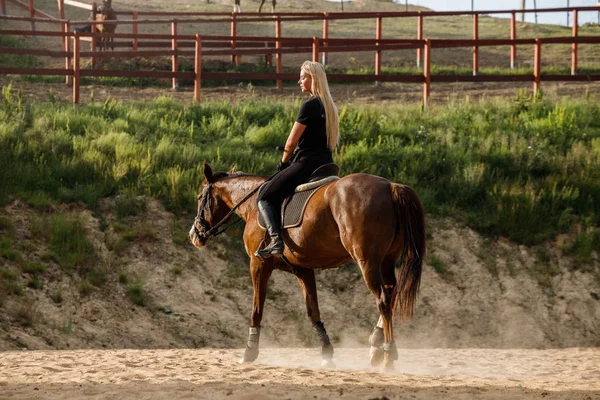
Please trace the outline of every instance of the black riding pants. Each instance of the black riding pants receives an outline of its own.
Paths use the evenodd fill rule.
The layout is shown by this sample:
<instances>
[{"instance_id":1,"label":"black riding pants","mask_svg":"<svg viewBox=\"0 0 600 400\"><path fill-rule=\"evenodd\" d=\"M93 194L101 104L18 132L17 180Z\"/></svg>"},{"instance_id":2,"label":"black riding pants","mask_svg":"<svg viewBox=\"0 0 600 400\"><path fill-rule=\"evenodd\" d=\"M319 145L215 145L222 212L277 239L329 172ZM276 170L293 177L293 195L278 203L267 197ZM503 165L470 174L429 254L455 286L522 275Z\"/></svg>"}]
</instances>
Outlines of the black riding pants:
<instances>
[{"instance_id":1,"label":"black riding pants","mask_svg":"<svg viewBox=\"0 0 600 400\"><path fill-rule=\"evenodd\" d=\"M279 209L284 199L293 193L297 186L308 181L312 173L319 167L331 161L320 157L310 158L306 157L294 162L288 167L279 173L264 185L265 186L258 195L258 201L264 200L271 206Z\"/></svg>"}]
</instances>

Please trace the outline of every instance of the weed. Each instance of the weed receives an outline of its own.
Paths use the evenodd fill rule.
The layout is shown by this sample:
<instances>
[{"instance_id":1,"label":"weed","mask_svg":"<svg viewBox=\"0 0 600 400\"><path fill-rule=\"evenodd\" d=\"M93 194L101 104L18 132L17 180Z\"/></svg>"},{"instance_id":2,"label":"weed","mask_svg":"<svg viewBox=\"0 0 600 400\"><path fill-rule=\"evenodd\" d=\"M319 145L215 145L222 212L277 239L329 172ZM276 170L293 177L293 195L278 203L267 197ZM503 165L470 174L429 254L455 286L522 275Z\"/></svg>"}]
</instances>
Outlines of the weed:
<instances>
[{"instance_id":1,"label":"weed","mask_svg":"<svg viewBox=\"0 0 600 400\"><path fill-rule=\"evenodd\" d=\"M101 287L106 283L107 279L108 272L105 267L98 267L100 268L95 268L91 270L87 273L87 281L92 285L96 287Z\"/></svg>"},{"instance_id":2,"label":"weed","mask_svg":"<svg viewBox=\"0 0 600 400\"><path fill-rule=\"evenodd\" d=\"M170 224L170 228L173 242L178 245L184 245L189 243L188 230L182 225L180 221L174 219Z\"/></svg>"},{"instance_id":3,"label":"weed","mask_svg":"<svg viewBox=\"0 0 600 400\"><path fill-rule=\"evenodd\" d=\"M32 262L22 263L21 268L24 273L28 273L36 276L41 274L45 272L47 269L47 265L40 262L34 262L36 261Z\"/></svg>"},{"instance_id":4,"label":"weed","mask_svg":"<svg viewBox=\"0 0 600 400\"><path fill-rule=\"evenodd\" d=\"M122 196L118 197L115 203L115 210L117 217L121 219L126 217L133 216L137 216L142 214L146 212L147 208L147 200L142 197L135 197L130 195L128 196Z\"/></svg>"},{"instance_id":5,"label":"weed","mask_svg":"<svg viewBox=\"0 0 600 400\"><path fill-rule=\"evenodd\" d=\"M123 285L126 285L129 281L128 277L123 273L120 273L118 279L119 283Z\"/></svg>"},{"instance_id":6,"label":"weed","mask_svg":"<svg viewBox=\"0 0 600 400\"><path fill-rule=\"evenodd\" d=\"M128 285L126 293L130 301L136 305L143 307L147 303L145 291L142 282L138 282L140 281Z\"/></svg>"},{"instance_id":7,"label":"weed","mask_svg":"<svg viewBox=\"0 0 600 400\"><path fill-rule=\"evenodd\" d=\"M52 293L50 297L52 301L56 304L61 304L63 301L63 295L61 291L56 291Z\"/></svg>"},{"instance_id":8,"label":"weed","mask_svg":"<svg viewBox=\"0 0 600 400\"><path fill-rule=\"evenodd\" d=\"M85 297L89 296L92 292L93 290L93 286L86 280L82 280L78 286L78 291L80 295L80 296Z\"/></svg>"},{"instance_id":9,"label":"weed","mask_svg":"<svg viewBox=\"0 0 600 400\"><path fill-rule=\"evenodd\" d=\"M184 270L186 268L180 265L174 265L171 270L171 272L175 275L182 275Z\"/></svg>"},{"instance_id":10,"label":"weed","mask_svg":"<svg viewBox=\"0 0 600 400\"><path fill-rule=\"evenodd\" d=\"M216 302L217 299L216 294L209 290L208 290L204 292L207 296L208 295L211 302Z\"/></svg>"},{"instance_id":11,"label":"weed","mask_svg":"<svg viewBox=\"0 0 600 400\"><path fill-rule=\"evenodd\" d=\"M13 229L13 225L10 219L6 217L1 216L0 219L0 231L10 231Z\"/></svg>"},{"instance_id":12,"label":"weed","mask_svg":"<svg viewBox=\"0 0 600 400\"><path fill-rule=\"evenodd\" d=\"M266 297L267 299L280 303L282 298L285 300L286 296L287 297L285 293L279 290L272 289L268 288L267 290Z\"/></svg>"},{"instance_id":13,"label":"weed","mask_svg":"<svg viewBox=\"0 0 600 400\"><path fill-rule=\"evenodd\" d=\"M431 254L429 258L428 265L429 265L439 274L444 274L448 272L448 270L443 260L436 255L435 254Z\"/></svg>"},{"instance_id":14,"label":"weed","mask_svg":"<svg viewBox=\"0 0 600 400\"><path fill-rule=\"evenodd\" d=\"M56 257L60 266L67 272L71 272L76 269L83 275L92 268L96 261L95 252L93 245L87 238L83 223L80 217L71 218L61 214L59 214L50 219L49 223L50 241L50 248L52 252Z\"/></svg>"},{"instance_id":15,"label":"weed","mask_svg":"<svg viewBox=\"0 0 600 400\"><path fill-rule=\"evenodd\" d=\"M61 326L60 330L63 334L67 335L73 332L73 322L71 318L70 318Z\"/></svg>"},{"instance_id":16,"label":"weed","mask_svg":"<svg viewBox=\"0 0 600 400\"><path fill-rule=\"evenodd\" d=\"M496 251L490 247L489 239L484 239L484 241L478 249L476 254L491 275L496 278L499 274Z\"/></svg>"},{"instance_id":17,"label":"weed","mask_svg":"<svg viewBox=\"0 0 600 400\"><path fill-rule=\"evenodd\" d=\"M576 261L580 263L590 261L592 258L594 251L599 252L600 250L600 229L592 227L588 227L580 230L572 244L565 247L565 253L575 257Z\"/></svg>"},{"instance_id":18,"label":"weed","mask_svg":"<svg viewBox=\"0 0 600 400\"><path fill-rule=\"evenodd\" d=\"M20 264L23 263L23 259L20 253L15 249L13 247L12 241L7 237L2 237L0 240L0 257L1 257L7 260L15 262Z\"/></svg>"},{"instance_id":19,"label":"weed","mask_svg":"<svg viewBox=\"0 0 600 400\"><path fill-rule=\"evenodd\" d=\"M41 281L37 278L35 277L28 281L27 286L30 288L40 290L38 289L42 289L43 285Z\"/></svg>"},{"instance_id":20,"label":"weed","mask_svg":"<svg viewBox=\"0 0 600 400\"><path fill-rule=\"evenodd\" d=\"M31 299L26 299L18 304L13 314L13 317L16 323L24 327L29 327L33 325L34 321L38 318L38 314L35 303Z\"/></svg>"}]
</instances>

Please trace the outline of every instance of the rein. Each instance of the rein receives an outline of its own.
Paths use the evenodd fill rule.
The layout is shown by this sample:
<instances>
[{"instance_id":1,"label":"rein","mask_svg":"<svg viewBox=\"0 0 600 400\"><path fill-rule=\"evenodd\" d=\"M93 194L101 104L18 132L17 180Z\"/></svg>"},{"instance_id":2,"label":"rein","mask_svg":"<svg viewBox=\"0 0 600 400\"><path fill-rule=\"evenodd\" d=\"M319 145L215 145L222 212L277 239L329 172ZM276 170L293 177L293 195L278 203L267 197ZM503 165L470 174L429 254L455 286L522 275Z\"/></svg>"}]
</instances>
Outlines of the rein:
<instances>
[{"instance_id":1,"label":"rein","mask_svg":"<svg viewBox=\"0 0 600 400\"><path fill-rule=\"evenodd\" d=\"M235 211L238 208L258 191L263 184L271 180L277 173L271 176L257 187L252 190L238 203L218 222L212 227L208 224L204 217L204 213L206 206L210 201L210 193L213 184L209 182L208 188L203 197L200 205L198 214L195 219L195 220L202 228L205 232L201 233L196 227L195 222L193 225L194 230L200 239L200 237L207 239L211 236L217 236L225 232L229 228L242 220L241 218L238 220L225 226L220 231L219 229Z\"/></svg>"}]
</instances>

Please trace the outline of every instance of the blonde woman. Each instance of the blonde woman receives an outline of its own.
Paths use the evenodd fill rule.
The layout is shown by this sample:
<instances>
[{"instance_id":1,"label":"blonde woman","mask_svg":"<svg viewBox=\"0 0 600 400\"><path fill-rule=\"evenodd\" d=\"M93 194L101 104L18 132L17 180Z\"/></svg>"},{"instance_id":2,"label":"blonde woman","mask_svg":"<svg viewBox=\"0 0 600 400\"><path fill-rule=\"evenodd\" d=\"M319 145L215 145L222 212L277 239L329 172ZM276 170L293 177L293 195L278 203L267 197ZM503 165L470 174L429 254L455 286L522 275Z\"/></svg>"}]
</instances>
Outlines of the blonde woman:
<instances>
[{"instance_id":1,"label":"blonde woman","mask_svg":"<svg viewBox=\"0 0 600 400\"><path fill-rule=\"evenodd\" d=\"M286 142L284 152L278 167L279 173L267 183L259 195L258 200L258 208L263 218L271 241L267 246L255 253L263 258L282 255L284 248L284 244L281 234L281 206L284 199L293 193L295 187L307 181L312 173L319 167L325 164L333 162L332 153L339 141L339 118L337 109L330 93L326 74L322 65L316 62L306 61L301 66L299 84L302 92L311 94L309 99L304 102L300 108L298 115Z\"/></svg>"}]
</instances>

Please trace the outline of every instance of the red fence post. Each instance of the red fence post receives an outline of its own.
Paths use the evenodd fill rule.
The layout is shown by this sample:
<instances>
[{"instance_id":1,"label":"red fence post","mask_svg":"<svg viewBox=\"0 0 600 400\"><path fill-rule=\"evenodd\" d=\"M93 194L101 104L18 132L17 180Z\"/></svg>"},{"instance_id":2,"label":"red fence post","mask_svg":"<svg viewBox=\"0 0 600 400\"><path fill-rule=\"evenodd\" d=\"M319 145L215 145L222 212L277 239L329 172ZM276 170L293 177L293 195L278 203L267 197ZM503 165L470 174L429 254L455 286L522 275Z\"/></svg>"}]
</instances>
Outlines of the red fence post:
<instances>
[{"instance_id":1,"label":"red fence post","mask_svg":"<svg viewBox=\"0 0 600 400\"><path fill-rule=\"evenodd\" d=\"M74 38L73 55L73 103L79 103L80 79L80 41L79 32L75 32Z\"/></svg>"},{"instance_id":2,"label":"red fence post","mask_svg":"<svg viewBox=\"0 0 600 400\"><path fill-rule=\"evenodd\" d=\"M231 22L230 36L232 37L231 44L231 49L235 49L236 47L236 42L235 38L236 38L237 25L236 18L236 12L232 13ZM237 55L232 55L231 58L231 62L234 63L239 66L241 63L241 56Z\"/></svg>"},{"instance_id":3,"label":"red fence post","mask_svg":"<svg viewBox=\"0 0 600 400\"><path fill-rule=\"evenodd\" d=\"M541 39L537 38L539 39L535 39L534 60L534 81L533 90L535 96L540 88L541 78L541 43L542 45Z\"/></svg>"},{"instance_id":4,"label":"red fence post","mask_svg":"<svg viewBox=\"0 0 600 400\"><path fill-rule=\"evenodd\" d=\"M313 36L312 53L312 61L314 62L318 62L319 46L319 38L315 36L314 38Z\"/></svg>"},{"instance_id":5,"label":"red fence post","mask_svg":"<svg viewBox=\"0 0 600 400\"><path fill-rule=\"evenodd\" d=\"M577 70L578 46L576 42L572 42L572 48L571 71L571 75L577 75ZM578 10L573 10L573 21L572 34L573 38L577 38L578 34Z\"/></svg>"},{"instance_id":6,"label":"red fence post","mask_svg":"<svg viewBox=\"0 0 600 400\"><path fill-rule=\"evenodd\" d=\"M376 22L376 46L379 46L380 44L379 40L383 39L382 38L382 17L377 17ZM377 50L375 56L375 75L377 76L381 74L381 50ZM378 85L381 83L377 80L374 84Z\"/></svg>"},{"instance_id":7,"label":"red fence post","mask_svg":"<svg viewBox=\"0 0 600 400\"><path fill-rule=\"evenodd\" d=\"M425 107L428 102L428 98L430 94L431 74L431 40L426 38L424 46L424 57L423 74L424 78L423 97L423 103Z\"/></svg>"},{"instance_id":8,"label":"red fence post","mask_svg":"<svg viewBox=\"0 0 600 400\"><path fill-rule=\"evenodd\" d=\"M35 24L35 20L34 22L33 19L35 16L35 9L34 0L29 0L28 2L29 14L29 18L31 18L31 30L34 31L36 30Z\"/></svg>"},{"instance_id":9,"label":"red fence post","mask_svg":"<svg viewBox=\"0 0 600 400\"><path fill-rule=\"evenodd\" d=\"M201 81L202 67L202 40L200 35L196 33L195 48L195 60L194 67L195 71L194 86L194 102L199 104L200 100Z\"/></svg>"},{"instance_id":10,"label":"red fence post","mask_svg":"<svg viewBox=\"0 0 600 400\"><path fill-rule=\"evenodd\" d=\"M58 0L58 9L59 19L63 20L65 19L64 12L64 0ZM5 1L6 0L2 0L2 4L5 5ZM5 14L5 6L3 8L3 14Z\"/></svg>"},{"instance_id":11,"label":"red fence post","mask_svg":"<svg viewBox=\"0 0 600 400\"><path fill-rule=\"evenodd\" d=\"M176 37L177 33L177 24L175 20L172 20L171 24L172 46L173 55L172 56L172 72L177 72L178 70L177 46L177 41ZM178 89L178 81L176 77L172 77L172 89Z\"/></svg>"},{"instance_id":12,"label":"red fence post","mask_svg":"<svg viewBox=\"0 0 600 400\"><path fill-rule=\"evenodd\" d=\"M137 51L138 49L138 37L137 39L138 31L138 25L137 21L138 17L138 13L137 11L133 11L132 19L135 21L132 24L132 34L137 36L133 39L133 45L132 43L133 51Z\"/></svg>"},{"instance_id":13,"label":"red fence post","mask_svg":"<svg viewBox=\"0 0 600 400\"><path fill-rule=\"evenodd\" d=\"M478 72L479 60L478 46L473 46L473 76L476 76ZM478 20L478 14L476 13L474 14L473 15L473 37L474 41L479 39Z\"/></svg>"},{"instance_id":14,"label":"red fence post","mask_svg":"<svg viewBox=\"0 0 600 400\"><path fill-rule=\"evenodd\" d=\"M512 11L511 15L510 30L510 39L512 40L516 40L517 35L516 34L516 12ZM514 70L516 63L516 57L517 51L516 46L515 44L511 44L510 51L510 68Z\"/></svg>"},{"instance_id":15,"label":"red fence post","mask_svg":"<svg viewBox=\"0 0 600 400\"><path fill-rule=\"evenodd\" d=\"M324 12L323 25L322 31L323 43L323 48L327 47L327 43L329 27L329 14L328 12ZM326 66L327 64L328 53L324 50L322 53L322 62L323 66Z\"/></svg>"},{"instance_id":16,"label":"red fence post","mask_svg":"<svg viewBox=\"0 0 600 400\"><path fill-rule=\"evenodd\" d=\"M95 35L97 32L97 27L95 23L91 23L91 32L93 36L91 38L91 52L95 52L97 48L97 39ZM96 2L92 2L92 5L91 20L94 21L96 20L96 14L97 6ZM91 59L92 69L94 69L96 65L96 57L92 55Z\"/></svg>"},{"instance_id":17,"label":"red fence post","mask_svg":"<svg viewBox=\"0 0 600 400\"><path fill-rule=\"evenodd\" d=\"M68 51L68 37L66 36L67 30L67 24L65 23L61 23L60 26L61 33L64 35L60 37L61 43L61 49L64 53ZM68 70L69 66L68 57L65 56L65 69ZM68 84L68 80L66 79L65 83ZM66 75L66 78L68 78L68 75Z\"/></svg>"},{"instance_id":18,"label":"red fence post","mask_svg":"<svg viewBox=\"0 0 600 400\"><path fill-rule=\"evenodd\" d=\"M417 40L423 40L423 16L419 10L417 29ZM422 49L419 47L416 52L417 60L417 67L421 67L422 53Z\"/></svg>"},{"instance_id":19,"label":"red fence post","mask_svg":"<svg viewBox=\"0 0 600 400\"><path fill-rule=\"evenodd\" d=\"M281 41L281 21L280 17L276 17L276 30L275 34L276 40L276 50L280 50L282 46ZM276 73L282 73L282 54L278 52L276 55ZM281 90L282 87L282 80L277 78L276 83L276 87Z\"/></svg>"},{"instance_id":20,"label":"red fence post","mask_svg":"<svg viewBox=\"0 0 600 400\"><path fill-rule=\"evenodd\" d=\"M64 40L64 50L67 54L65 58L65 69L67 70L71 69L71 63L70 48L71 36L69 35L70 31L70 23L66 21L63 25L64 35L65 33ZM66 75L65 84L69 86L71 83L72 79L70 75Z\"/></svg>"}]
</instances>

